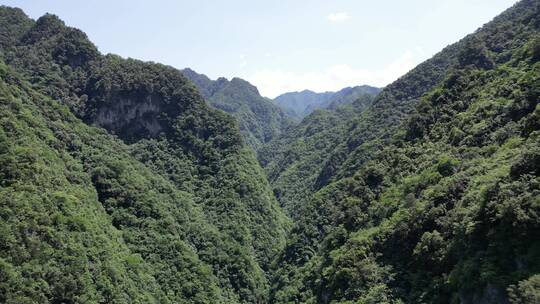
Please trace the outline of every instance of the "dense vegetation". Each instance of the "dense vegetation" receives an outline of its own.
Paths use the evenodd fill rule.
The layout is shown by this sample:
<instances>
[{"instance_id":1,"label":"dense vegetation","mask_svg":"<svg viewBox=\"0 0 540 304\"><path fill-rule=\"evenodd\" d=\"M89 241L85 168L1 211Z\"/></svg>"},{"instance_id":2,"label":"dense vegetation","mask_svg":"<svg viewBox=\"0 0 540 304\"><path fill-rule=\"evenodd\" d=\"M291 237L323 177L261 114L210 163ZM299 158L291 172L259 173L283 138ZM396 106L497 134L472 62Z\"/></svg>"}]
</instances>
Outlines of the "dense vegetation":
<instances>
[{"instance_id":1,"label":"dense vegetation","mask_svg":"<svg viewBox=\"0 0 540 304\"><path fill-rule=\"evenodd\" d=\"M336 139L327 139L328 128L315 128L320 125L330 127L337 114L320 112L311 115L291 136L291 145L267 161L267 171L281 203L296 221L287 246L275 264L275 276L270 298L276 303L508 303L536 303L540 301L538 274L540 270L540 115L540 65L538 51L540 40L540 1L527 0L519 3L472 35L449 47L383 90L370 107L329 131ZM289 188L291 176L310 176L309 181L296 183ZM309 142L320 137L327 140Z\"/></svg>"},{"instance_id":2,"label":"dense vegetation","mask_svg":"<svg viewBox=\"0 0 540 304\"><path fill-rule=\"evenodd\" d=\"M284 134L266 145L259 152L259 158L262 164L266 169L268 178L274 189L274 193L287 213L295 220L301 220L297 217L298 203L311 194L316 188L318 174L325 162L325 157L331 154L340 141L348 132L347 122L360 114L371 105L374 99L373 95L365 95L351 104L345 104L332 110L317 110L303 120L297 125L288 129Z\"/></svg>"},{"instance_id":3,"label":"dense vegetation","mask_svg":"<svg viewBox=\"0 0 540 304\"><path fill-rule=\"evenodd\" d=\"M381 89L365 85L362 86L348 87L336 92L329 92L317 93L309 90L305 90L300 92L291 92L280 95L273 100L290 115L299 119L301 119L318 109L334 109L340 105L349 104L359 99L368 99L376 95L380 92Z\"/></svg>"},{"instance_id":4,"label":"dense vegetation","mask_svg":"<svg viewBox=\"0 0 540 304\"><path fill-rule=\"evenodd\" d=\"M46 15L34 22L17 9L2 7L0 11L2 58L10 67L2 66L2 158L1 174L2 229L0 302L19 303L48 302L63 303L87 302L144 303L196 303L237 302L252 303L265 301L268 287L267 272L271 259L283 245L287 221L281 212L253 152L243 144L235 121L223 112L210 109L191 83L177 70L162 65L100 54L82 32L65 26L56 16Z\"/></svg>"},{"instance_id":5,"label":"dense vegetation","mask_svg":"<svg viewBox=\"0 0 540 304\"><path fill-rule=\"evenodd\" d=\"M381 91L354 94L352 89L324 104L325 109L315 110L295 126L251 85L239 79L214 81L193 72L111 55L103 56L81 31L68 27L53 14L32 21L19 9L0 7L0 303L509 303L540 303L540 0L523 0L471 35L445 49Z\"/></svg>"},{"instance_id":6,"label":"dense vegetation","mask_svg":"<svg viewBox=\"0 0 540 304\"><path fill-rule=\"evenodd\" d=\"M257 151L265 144L282 134L283 131L293 123L292 118L285 114L283 110L275 104L272 100L262 97L255 86L246 81L239 78L234 78L230 81L224 78L220 78L214 81L209 79L207 76L197 73L190 69L185 69L181 72L196 85L198 89L211 106L231 114L238 121L244 141L256 151Z\"/></svg>"}]
</instances>

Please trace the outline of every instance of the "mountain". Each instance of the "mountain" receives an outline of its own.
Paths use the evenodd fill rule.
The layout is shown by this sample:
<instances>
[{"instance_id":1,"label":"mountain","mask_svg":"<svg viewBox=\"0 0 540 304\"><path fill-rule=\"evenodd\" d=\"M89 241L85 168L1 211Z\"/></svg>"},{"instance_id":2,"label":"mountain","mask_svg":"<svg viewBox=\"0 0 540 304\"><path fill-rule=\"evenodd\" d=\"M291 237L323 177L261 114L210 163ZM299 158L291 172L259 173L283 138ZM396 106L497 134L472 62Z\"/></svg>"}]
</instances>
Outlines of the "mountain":
<instances>
[{"instance_id":1,"label":"mountain","mask_svg":"<svg viewBox=\"0 0 540 304\"><path fill-rule=\"evenodd\" d=\"M0 303L475 303L516 304L540 302L540 0L522 0L481 28L443 50L379 92L346 99L346 94L309 114L298 124L287 127L259 147L257 157L240 132L238 111L227 112L211 107L214 94L226 96L221 107L241 105L242 113L261 113L243 105L258 94L255 88L240 79L210 81L201 75L155 63L101 54L82 31L66 26L58 17L48 14L34 21L18 9L0 6Z\"/></svg>"},{"instance_id":2,"label":"mountain","mask_svg":"<svg viewBox=\"0 0 540 304\"><path fill-rule=\"evenodd\" d=\"M246 81L239 78L234 78L230 81L224 78L220 78L214 81L209 79L206 75L199 74L190 69L185 69L181 72L195 84L198 89L211 106L229 113L238 120L244 141L256 151L264 144L281 134L286 128L292 124L292 120L276 105L269 99L262 97L255 86Z\"/></svg>"},{"instance_id":3,"label":"mountain","mask_svg":"<svg viewBox=\"0 0 540 304\"><path fill-rule=\"evenodd\" d=\"M163 65L101 54L82 31L66 26L58 17L48 14L34 21L18 9L2 6L0 10L0 191L0 303L254 303L266 301L269 287L268 272L272 258L282 249L289 223L279 207L252 150L243 143L236 122L226 113L210 108L191 82L179 70Z\"/></svg>"},{"instance_id":4,"label":"mountain","mask_svg":"<svg viewBox=\"0 0 540 304\"><path fill-rule=\"evenodd\" d=\"M281 203L284 210L295 220L301 220L296 213L299 208L299 204L313 191L319 172L324 164L325 156L329 156L349 130L347 122L359 115L371 106L374 100L373 95L366 95L350 104L346 104L327 109L319 109L308 115L298 124L289 128L281 135L264 146L259 152L259 160L266 170L268 178L274 189L274 193Z\"/></svg>"},{"instance_id":5,"label":"mountain","mask_svg":"<svg viewBox=\"0 0 540 304\"><path fill-rule=\"evenodd\" d=\"M264 164L276 195L295 223L286 246L275 263L271 297L271 303L533 303L540 300L540 129L540 61L540 0L523 0L472 34L445 49L384 89L367 108L354 116L339 115L332 111L319 111L310 115L296 128L269 144L269 150L278 152L265 154Z\"/></svg>"},{"instance_id":6,"label":"mountain","mask_svg":"<svg viewBox=\"0 0 540 304\"><path fill-rule=\"evenodd\" d=\"M365 96L374 96L381 92L379 88L372 87L363 85L365 86L348 87L336 92L331 92L317 93L309 90L305 90L300 92L294 92L284 93L273 100L289 114L301 119L317 109L331 108L335 108L337 105L351 103L358 98L362 98Z\"/></svg>"},{"instance_id":7,"label":"mountain","mask_svg":"<svg viewBox=\"0 0 540 304\"><path fill-rule=\"evenodd\" d=\"M301 118L309 113L306 113L308 107L312 106L314 109L316 105L319 105L326 101L330 99L334 92L317 93L310 90L305 90L300 92L293 92L285 93L276 97L274 100L277 104L290 114L300 118Z\"/></svg>"}]
</instances>

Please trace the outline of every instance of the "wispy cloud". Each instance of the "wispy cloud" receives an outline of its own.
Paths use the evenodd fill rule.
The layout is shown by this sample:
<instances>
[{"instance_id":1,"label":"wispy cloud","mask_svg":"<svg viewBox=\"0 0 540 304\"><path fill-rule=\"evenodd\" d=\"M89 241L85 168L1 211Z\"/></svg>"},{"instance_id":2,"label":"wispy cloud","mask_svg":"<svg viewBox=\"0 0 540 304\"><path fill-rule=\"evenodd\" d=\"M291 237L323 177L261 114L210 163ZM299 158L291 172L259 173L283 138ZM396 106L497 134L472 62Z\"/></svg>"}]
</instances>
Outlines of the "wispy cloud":
<instances>
[{"instance_id":1,"label":"wispy cloud","mask_svg":"<svg viewBox=\"0 0 540 304\"><path fill-rule=\"evenodd\" d=\"M240 61L239 67L242 68L246 67L247 65L248 64L246 55L242 54L241 53L239 57Z\"/></svg>"},{"instance_id":2,"label":"wispy cloud","mask_svg":"<svg viewBox=\"0 0 540 304\"><path fill-rule=\"evenodd\" d=\"M385 67L378 69L366 69L356 68L346 64L338 64L330 66L324 71L320 72L304 73L298 73L290 72L278 69L266 69L257 71L251 75L244 77L249 81L257 86L262 95L273 98L280 94L291 91L299 91L308 89L319 92L326 91L336 91L345 87L366 84L381 87L387 85L406 73L417 65L423 57L422 51L416 50L406 52Z\"/></svg>"},{"instance_id":3,"label":"wispy cloud","mask_svg":"<svg viewBox=\"0 0 540 304\"><path fill-rule=\"evenodd\" d=\"M346 12L337 12L339 13L334 13L330 14L326 17L327 19L328 20L333 23L341 23L346 21L350 19L352 17Z\"/></svg>"}]
</instances>

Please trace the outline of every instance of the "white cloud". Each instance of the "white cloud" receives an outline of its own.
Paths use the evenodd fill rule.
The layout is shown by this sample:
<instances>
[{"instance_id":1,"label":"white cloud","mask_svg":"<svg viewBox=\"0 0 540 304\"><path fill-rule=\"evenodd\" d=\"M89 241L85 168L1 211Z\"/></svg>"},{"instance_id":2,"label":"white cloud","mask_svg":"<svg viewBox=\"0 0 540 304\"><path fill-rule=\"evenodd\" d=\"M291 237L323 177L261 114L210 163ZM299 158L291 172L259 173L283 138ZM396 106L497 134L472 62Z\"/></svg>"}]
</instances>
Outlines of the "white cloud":
<instances>
[{"instance_id":1,"label":"white cloud","mask_svg":"<svg viewBox=\"0 0 540 304\"><path fill-rule=\"evenodd\" d=\"M328 20L333 23L341 23L346 21L350 19L352 17L346 12L337 12L339 13L334 13L330 14L326 17L327 19Z\"/></svg>"},{"instance_id":2,"label":"white cloud","mask_svg":"<svg viewBox=\"0 0 540 304\"><path fill-rule=\"evenodd\" d=\"M246 55L242 54L239 56L240 62L239 67L242 68L246 67L247 65L248 64Z\"/></svg>"},{"instance_id":3,"label":"white cloud","mask_svg":"<svg viewBox=\"0 0 540 304\"><path fill-rule=\"evenodd\" d=\"M336 91L348 86L362 85L366 84L375 86L382 87L387 85L406 73L417 65L423 57L421 52L407 51L401 56L383 68L377 69L367 69L355 68L345 64L332 65L322 72L300 73L290 72L279 69L268 69L260 70L244 78L258 87L261 94L268 97L273 98L283 93L293 91L300 91L305 89L309 89L317 92L330 91Z\"/></svg>"}]
</instances>

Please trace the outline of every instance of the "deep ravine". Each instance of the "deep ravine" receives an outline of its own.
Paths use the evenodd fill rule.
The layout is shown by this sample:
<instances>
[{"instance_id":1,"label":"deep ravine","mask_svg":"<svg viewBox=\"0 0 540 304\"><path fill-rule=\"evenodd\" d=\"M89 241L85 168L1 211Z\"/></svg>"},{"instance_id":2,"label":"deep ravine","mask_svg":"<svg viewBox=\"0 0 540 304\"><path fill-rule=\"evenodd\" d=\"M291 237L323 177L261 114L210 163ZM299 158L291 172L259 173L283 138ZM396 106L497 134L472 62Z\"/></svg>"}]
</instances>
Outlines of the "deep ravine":
<instances>
[{"instance_id":1,"label":"deep ravine","mask_svg":"<svg viewBox=\"0 0 540 304\"><path fill-rule=\"evenodd\" d=\"M331 100L299 121L244 80L210 79L189 69L180 71L169 66L101 54L82 31L69 27L57 16L47 14L34 21L19 9L0 6L0 303L538 303L540 293L540 0L522 0L474 33L449 46L384 89Z\"/></svg>"}]
</instances>

